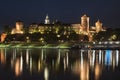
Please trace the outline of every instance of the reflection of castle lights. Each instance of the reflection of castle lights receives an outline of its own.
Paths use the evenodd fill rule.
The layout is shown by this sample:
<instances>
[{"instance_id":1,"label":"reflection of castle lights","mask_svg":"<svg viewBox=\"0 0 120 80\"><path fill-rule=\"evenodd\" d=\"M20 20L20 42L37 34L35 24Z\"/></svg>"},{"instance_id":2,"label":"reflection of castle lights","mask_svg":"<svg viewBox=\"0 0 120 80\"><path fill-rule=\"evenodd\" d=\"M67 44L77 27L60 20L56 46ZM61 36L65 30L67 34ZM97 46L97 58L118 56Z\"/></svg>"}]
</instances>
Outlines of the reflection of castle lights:
<instances>
[{"instance_id":1,"label":"reflection of castle lights","mask_svg":"<svg viewBox=\"0 0 120 80\"><path fill-rule=\"evenodd\" d=\"M112 55L111 50L106 50L105 59L105 65L111 65L112 57Z\"/></svg>"},{"instance_id":2,"label":"reflection of castle lights","mask_svg":"<svg viewBox=\"0 0 120 80\"><path fill-rule=\"evenodd\" d=\"M89 80L89 66L87 61L83 61L83 64L80 65L80 80Z\"/></svg>"},{"instance_id":3,"label":"reflection of castle lights","mask_svg":"<svg viewBox=\"0 0 120 80\"><path fill-rule=\"evenodd\" d=\"M26 63L29 64L29 50L27 48L26 53Z\"/></svg>"},{"instance_id":4,"label":"reflection of castle lights","mask_svg":"<svg viewBox=\"0 0 120 80\"><path fill-rule=\"evenodd\" d=\"M93 50L92 57L92 66L94 66L95 56L95 50Z\"/></svg>"},{"instance_id":5,"label":"reflection of castle lights","mask_svg":"<svg viewBox=\"0 0 120 80\"><path fill-rule=\"evenodd\" d=\"M19 59L16 59L15 66L15 75L18 76L22 73L23 67L22 68L23 64L22 61L23 63L22 58Z\"/></svg>"},{"instance_id":6,"label":"reflection of castle lights","mask_svg":"<svg viewBox=\"0 0 120 80\"><path fill-rule=\"evenodd\" d=\"M58 52L58 58L57 61L59 65L60 62L60 49Z\"/></svg>"},{"instance_id":7,"label":"reflection of castle lights","mask_svg":"<svg viewBox=\"0 0 120 80\"><path fill-rule=\"evenodd\" d=\"M13 60L15 60L16 56L16 51L17 53L16 49L17 48L13 49Z\"/></svg>"},{"instance_id":8,"label":"reflection of castle lights","mask_svg":"<svg viewBox=\"0 0 120 80\"><path fill-rule=\"evenodd\" d=\"M95 80L98 80L101 73L101 69L99 63L96 63L95 68Z\"/></svg>"},{"instance_id":9,"label":"reflection of castle lights","mask_svg":"<svg viewBox=\"0 0 120 80\"><path fill-rule=\"evenodd\" d=\"M67 51L62 51L59 49L56 50L56 55L52 55L55 57L47 57L49 56L45 50L46 49L39 49L41 54L37 54L38 57L34 57L34 50L27 49L23 50L15 48L15 49L9 51L13 52L12 54L8 54L8 49L0 49L0 61L2 64L0 65L4 65L4 62L6 62L5 65L8 63L14 71L16 77L20 77L24 75L21 73L25 73L22 71L30 70L27 72L31 73L30 77L31 75L32 77L32 71L34 76L34 73L38 75L40 74L41 75L42 73L42 78L45 78L42 80L50 80L48 79L52 77L51 76L57 75L57 76L59 75L58 72L64 69L65 77L68 73L68 71L73 74L78 78L78 76L80 80L89 80L90 77L91 79L91 75L92 73L92 77L96 80L99 80L103 73L106 68L111 70L112 67L114 72L116 69L116 67L119 67L119 56L120 51L118 50L88 50L90 51L84 50L79 50L79 53L78 52L78 51L75 53L78 53L79 54L75 54L74 55L75 51L72 52L74 53ZM11 66L10 63L10 58L11 60ZM49 73L53 72L52 75ZM46 60L45 58L46 55ZM9 56L10 55L12 56Z\"/></svg>"},{"instance_id":10,"label":"reflection of castle lights","mask_svg":"<svg viewBox=\"0 0 120 80\"><path fill-rule=\"evenodd\" d=\"M119 52L120 51L116 50L116 66L118 66L119 60Z\"/></svg>"},{"instance_id":11,"label":"reflection of castle lights","mask_svg":"<svg viewBox=\"0 0 120 80\"><path fill-rule=\"evenodd\" d=\"M7 52L6 54L7 51L5 47L5 59L6 61L6 56Z\"/></svg>"},{"instance_id":12,"label":"reflection of castle lights","mask_svg":"<svg viewBox=\"0 0 120 80\"><path fill-rule=\"evenodd\" d=\"M16 76L19 76L20 74L20 63L19 59L17 59L15 65L15 72Z\"/></svg>"},{"instance_id":13,"label":"reflection of castle lights","mask_svg":"<svg viewBox=\"0 0 120 80\"><path fill-rule=\"evenodd\" d=\"M81 68L83 68L83 65L82 67L83 63L83 54L81 52Z\"/></svg>"},{"instance_id":14,"label":"reflection of castle lights","mask_svg":"<svg viewBox=\"0 0 120 80\"><path fill-rule=\"evenodd\" d=\"M85 54L81 53L81 59L79 60L80 59L76 60L76 61L72 68L73 72L78 75L79 75L80 79L81 80L89 80L89 64L87 60L82 56Z\"/></svg>"},{"instance_id":15,"label":"reflection of castle lights","mask_svg":"<svg viewBox=\"0 0 120 80\"><path fill-rule=\"evenodd\" d=\"M99 63L101 63L102 52L103 51L99 50Z\"/></svg>"},{"instance_id":16,"label":"reflection of castle lights","mask_svg":"<svg viewBox=\"0 0 120 80\"><path fill-rule=\"evenodd\" d=\"M16 58L15 65L15 72L16 76L18 76L22 73L23 69L23 58L21 53L21 57L17 59Z\"/></svg>"},{"instance_id":17,"label":"reflection of castle lights","mask_svg":"<svg viewBox=\"0 0 120 80\"><path fill-rule=\"evenodd\" d=\"M46 67L44 71L44 79L47 80L48 80L49 74L48 68Z\"/></svg>"},{"instance_id":18,"label":"reflection of castle lights","mask_svg":"<svg viewBox=\"0 0 120 80\"><path fill-rule=\"evenodd\" d=\"M20 64L20 70L22 73L23 67L23 58L21 53Z\"/></svg>"},{"instance_id":19,"label":"reflection of castle lights","mask_svg":"<svg viewBox=\"0 0 120 80\"><path fill-rule=\"evenodd\" d=\"M4 50L5 49L1 49L0 58L1 63L4 64L5 64L6 60L6 56Z\"/></svg>"},{"instance_id":20,"label":"reflection of castle lights","mask_svg":"<svg viewBox=\"0 0 120 80\"><path fill-rule=\"evenodd\" d=\"M65 56L63 59L64 66L64 70L66 70L66 65Z\"/></svg>"},{"instance_id":21,"label":"reflection of castle lights","mask_svg":"<svg viewBox=\"0 0 120 80\"><path fill-rule=\"evenodd\" d=\"M41 62L39 57L38 64L38 73L41 69Z\"/></svg>"},{"instance_id":22,"label":"reflection of castle lights","mask_svg":"<svg viewBox=\"0 0 120 80\"><path fill-rule=\"evenodd\" d=\"M63 57L64 69L65 71L67 67L68 69L69 61L69 56L67 51L66 54L64 58Z\"/></svg>"},{"instance_id":23,"label":"reflection of castle lights","mask_svg":"<svg viewBox=\"0 0 120 80\"><path fill-rule=\"evenodd\" d=\"M67 68L69 64L69 61L68 52L66 53L67 57Z\"/></svg>"},{"instance_id":24,"label":"reflection of castle lights","mask_svg":"<svg viewBox=\"0 0 120 80\"><path fill-rule=\"evenodd\" d=\"M41 60L43 60L43 54L44 52L42 48L41 53Z\"/></svg>"},{"instance_id":25,"label":"reflection of castle lights","mask_svg":"<svg viewBox=\"0 0 120 80\"><path fill-rule=\"evenodd\" d=\"M32 57L30 57L30 72L32 72Z\"/></svg>"}]
</instances>

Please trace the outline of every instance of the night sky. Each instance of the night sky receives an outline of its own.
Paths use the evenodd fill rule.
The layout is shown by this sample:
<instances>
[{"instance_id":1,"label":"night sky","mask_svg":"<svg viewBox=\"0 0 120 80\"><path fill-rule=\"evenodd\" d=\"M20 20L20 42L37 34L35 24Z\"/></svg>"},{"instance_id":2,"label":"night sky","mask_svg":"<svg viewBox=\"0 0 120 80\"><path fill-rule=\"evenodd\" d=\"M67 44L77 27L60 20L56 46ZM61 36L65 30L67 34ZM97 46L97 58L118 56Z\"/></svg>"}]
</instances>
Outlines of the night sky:
<instances>
[{"instance_id":1,"label":"night sky","mask_svg":"<svg viewBox=\"0 0 120 80\"><path fill-rule=\"evenodd\" d=\"M79 23L80 21L80 17L84 14L88 15L90 18L90 25L93 25L94 27L94 23L99 19L103 24L103 26L117 28L115 27L119 27L120 29L120 0L0 0L0 26L1 32L4 25L6 25L15 26L15 21L20 20L24 21L24 24L27 25L28 25L34 22L39 23L44 22L44 21L46 14L48 14L50 18L51 21L58 20L65 23Z\"/></svg>"}]
</instances>

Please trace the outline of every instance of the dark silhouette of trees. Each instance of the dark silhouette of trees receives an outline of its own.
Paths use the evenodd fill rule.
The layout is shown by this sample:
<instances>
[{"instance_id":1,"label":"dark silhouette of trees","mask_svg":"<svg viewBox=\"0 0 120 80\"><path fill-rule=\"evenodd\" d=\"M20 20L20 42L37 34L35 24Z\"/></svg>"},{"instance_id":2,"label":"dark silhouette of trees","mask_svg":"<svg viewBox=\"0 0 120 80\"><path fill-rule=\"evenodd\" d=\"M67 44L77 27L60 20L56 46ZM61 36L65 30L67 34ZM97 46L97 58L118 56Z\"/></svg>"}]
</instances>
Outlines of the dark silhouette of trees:
<instances>
[{"instance_id":1,"label":"dark silhouette of trees","mask_svg":"<svg viewBox=\"0 0 120 80\"><path fill-rule=\"evenodd\" d=\"M10 26L6 25L3 27L3 31L7 34L10 34L12 29Z\"/></svg>"},{"instance_id":2,"label":"dark silhouette of trees","mask_svg":"<svg viewBox=\"0 0 120 80\"><path fill-rule=\"evenodd\" d=\"M106 31L102 31L98 33L93 36L95 42L96 41L117 41L118 40L119 42L120 38L120 35L119 37L120 33L120 29L119 28L117 29L107 29Z\"/></svg>"}]
</instances>

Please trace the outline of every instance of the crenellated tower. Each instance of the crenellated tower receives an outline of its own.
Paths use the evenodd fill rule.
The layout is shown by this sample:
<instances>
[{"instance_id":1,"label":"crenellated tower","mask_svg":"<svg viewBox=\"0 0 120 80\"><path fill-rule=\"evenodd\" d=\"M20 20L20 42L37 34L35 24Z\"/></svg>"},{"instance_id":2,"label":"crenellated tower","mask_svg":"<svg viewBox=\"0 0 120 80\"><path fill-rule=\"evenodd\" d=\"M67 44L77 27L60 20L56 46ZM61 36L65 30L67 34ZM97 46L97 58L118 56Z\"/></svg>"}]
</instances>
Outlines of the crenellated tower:
<instances>
[{"instance_id":1,"label":"crenellated tower","mask_svg":"<svg viewBox=\"0 0 120 80\"><path fill-rule=\"evenodd\" d=\"M81 27L82 31L88 32L89 30L89 17L85 15L84 14L81 18Z\"/></svg>"}]
</instances>

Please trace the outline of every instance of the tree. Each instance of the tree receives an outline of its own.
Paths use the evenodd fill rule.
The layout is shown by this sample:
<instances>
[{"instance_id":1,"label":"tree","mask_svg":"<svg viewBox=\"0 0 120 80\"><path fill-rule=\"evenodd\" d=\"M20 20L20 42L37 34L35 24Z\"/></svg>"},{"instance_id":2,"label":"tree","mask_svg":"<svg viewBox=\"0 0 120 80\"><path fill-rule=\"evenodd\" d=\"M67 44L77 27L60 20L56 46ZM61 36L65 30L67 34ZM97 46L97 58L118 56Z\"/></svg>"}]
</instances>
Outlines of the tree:
<instances>
[{"instance_id":1,"label":"tree","mask_svg":"<svg viewBox=\"0 0 120 80\"><path fill-rule=\"evenodd\" d=\"M3 31L8 34L10 34L12 29L9 27L11 26L5 25Z\"/></svg>"}]
</instances>

